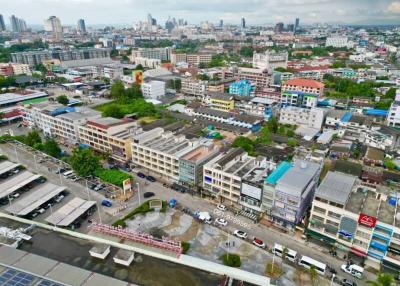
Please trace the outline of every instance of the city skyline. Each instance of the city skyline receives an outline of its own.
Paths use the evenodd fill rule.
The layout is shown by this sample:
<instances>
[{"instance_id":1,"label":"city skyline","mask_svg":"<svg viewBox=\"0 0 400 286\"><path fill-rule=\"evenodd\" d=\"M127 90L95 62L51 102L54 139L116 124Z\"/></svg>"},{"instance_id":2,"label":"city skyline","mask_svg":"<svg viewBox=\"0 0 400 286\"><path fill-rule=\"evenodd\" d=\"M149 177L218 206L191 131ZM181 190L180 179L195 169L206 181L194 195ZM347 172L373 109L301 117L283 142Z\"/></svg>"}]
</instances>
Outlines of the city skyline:
<instances>
[{"instance_id":1,"label":"city skyline","mask_svg":"<svg viewBox=\"0 0 400 286\"><path fill-rule=\"evenodd\" d=\"M145 21L148 13L152 14L159 24L163 24L170 17L190 19L189 24L197 24L203 21L218 23L221 19L227 24L235 24L240 25L241 18L245 18L248 25L259 25L279 22L294 23L296 18L300 18L302 24L320 23L367 24L400 24L400 0L383 0L379 1L365 0L346 1L342 0L329 1L325 0L270 0L266 1L254 0L249 5L248 1L239 0L229 1L229 5L224 1L213 1L207 0L200 3L196 1L165 1L155 0L140 6L137 0L117 0L113 1L75 0L64 1L56 0L22 0L10 1L0 0L3 16L7 18L13 14L17 15L31 25L43 25L43 20L52 15L58 16L64 25L76 25L78 19L83 18L88 25L113 24L129 24L141 21ZM21 5L28 7L30 9L21 9Z\"/></svg>"}]
</instances>

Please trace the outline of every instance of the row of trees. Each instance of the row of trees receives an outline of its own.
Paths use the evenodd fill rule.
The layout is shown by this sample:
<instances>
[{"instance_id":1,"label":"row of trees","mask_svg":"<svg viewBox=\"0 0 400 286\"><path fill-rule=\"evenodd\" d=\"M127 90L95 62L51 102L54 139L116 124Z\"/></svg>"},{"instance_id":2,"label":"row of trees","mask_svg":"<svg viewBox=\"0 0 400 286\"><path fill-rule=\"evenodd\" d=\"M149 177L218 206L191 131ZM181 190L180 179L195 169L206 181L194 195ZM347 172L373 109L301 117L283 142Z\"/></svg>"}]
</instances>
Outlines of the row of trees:
<instances>
[{"instance_id":1,"label":"row of trees","mask_svg":"<svg viewBox=\"0 0 400 286\"><path fill-rule=\"evenodd\" d=\"M125 89L125 87L122 81L116 81L111 87L110 94L111 98L121 103L127 103L132 100L143 98L143 96L140 85L136 83L135 83L129 88Z\"/></svg>"},{"instance_id":2,"label":"row of trees","mask_svg":"<svg viewBox=\"0 0 400 286\"><path fill-rule=\"evenodd\" d=\"M51 156L56 158L60 158L62 155L62 151L58 144L54 139L50 138L43 141L38 131L37 130L33 130L26 135L21 135L13 137L17 140L35 149L43 152Z\"/></svg>"}]
</instances>

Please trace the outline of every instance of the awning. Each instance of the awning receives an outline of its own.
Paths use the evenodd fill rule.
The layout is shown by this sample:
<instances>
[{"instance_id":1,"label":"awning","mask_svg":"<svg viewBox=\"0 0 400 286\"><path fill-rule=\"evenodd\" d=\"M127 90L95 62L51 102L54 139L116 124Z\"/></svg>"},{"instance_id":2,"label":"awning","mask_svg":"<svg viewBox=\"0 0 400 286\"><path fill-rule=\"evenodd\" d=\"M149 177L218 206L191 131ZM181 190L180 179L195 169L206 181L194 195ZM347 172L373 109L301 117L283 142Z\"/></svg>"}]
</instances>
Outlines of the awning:
<instances>
[{"instance_id":1,"label":"awning","mask_svg":"<svg viewBox=\"0 0 400 286\"><path fill-rule=\"evenodd\" d=\"M306 235L313 237L317 239L322 240L330 244L333 244L337 241L334 239L317 232L310 229L307 229L305 233L306 233Z\"/></svg>"},{"instance_id":2,"label":"awning","mask_svg":"<svg viewBox=\"0 0 400 286\"><path fill-rule=\"evenodd\" d=\"M367 256L367 252L366 254L365 252L354 247L352 247L348 250L354 254L361 257L365 257Z\"/></svg>"}]
</instances>

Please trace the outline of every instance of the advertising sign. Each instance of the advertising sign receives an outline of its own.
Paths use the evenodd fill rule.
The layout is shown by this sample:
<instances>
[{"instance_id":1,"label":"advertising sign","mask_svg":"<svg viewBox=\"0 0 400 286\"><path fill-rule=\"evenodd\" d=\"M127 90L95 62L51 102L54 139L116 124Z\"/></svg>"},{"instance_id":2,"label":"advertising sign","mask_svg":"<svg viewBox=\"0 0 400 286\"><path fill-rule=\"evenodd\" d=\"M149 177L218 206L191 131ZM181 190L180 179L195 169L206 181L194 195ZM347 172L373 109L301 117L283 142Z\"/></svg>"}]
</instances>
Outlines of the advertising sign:
<instances>
[{"instance_id":1,"label":"advertising sign","mask_svg":"<svg viewBox=\"0 0 400 286\"><path fill-rule=\"evenodd\" d=\"M241 193L244 195L248 196L257 200L261 200L262 194L262 189L258 187L253 186L249 184L243 183L242 186Z\"/></svg>"},{"instance_id":2,"label":"advertising sign","mask_svg":"<svg viewBox=\"0 0 400 286\"><path fill-rule=\"evenodd\" d=\"M131 179L127 179L123 181L123 189L124 193L128 191L131 191L131 186L132 188L131 183Z\"/></svg>"},{"instance_id":3,"label":"advertising sign","mask_svg":"<svg viewBox=\"0 0 400 286\"><path fill-rule=\"evenodd\" d=\"M143 72L140 70L137 70L133 71L133 76L134 82L140 85L143 83Z\"/></svg>"},{"instance_id":4,"label":"advertising sign","mask_svg":"<svg viewBox=\"0 0 400 286\"><path fill-rule=\"evenodd\" d=\"M361 225L371 228L375 227L377 220L375 217L369 216L362 213L359 216L358 223Z\"/></svg>"}]
</instances>

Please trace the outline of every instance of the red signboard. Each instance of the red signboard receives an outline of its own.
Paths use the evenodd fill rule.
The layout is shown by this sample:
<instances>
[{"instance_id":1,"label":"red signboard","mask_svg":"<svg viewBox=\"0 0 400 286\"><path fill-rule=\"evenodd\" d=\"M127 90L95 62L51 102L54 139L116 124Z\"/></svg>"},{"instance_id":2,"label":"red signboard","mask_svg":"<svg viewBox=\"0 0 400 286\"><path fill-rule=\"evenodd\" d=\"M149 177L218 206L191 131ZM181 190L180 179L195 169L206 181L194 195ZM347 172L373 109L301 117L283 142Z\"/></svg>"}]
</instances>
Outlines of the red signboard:
<instances>
[{"instance_id":1,"label":"red signboard","mask_svg":"<svg viewBox=\"0 0 400 286\"><path fill-rule=\"evenodd\" d=\"M366 215L361 213L359 216L358 223L364 226L366 226L372 228L376 225L377 219L374 217Z\"/></svg>"}]
</instances>

